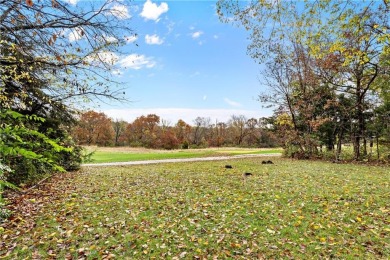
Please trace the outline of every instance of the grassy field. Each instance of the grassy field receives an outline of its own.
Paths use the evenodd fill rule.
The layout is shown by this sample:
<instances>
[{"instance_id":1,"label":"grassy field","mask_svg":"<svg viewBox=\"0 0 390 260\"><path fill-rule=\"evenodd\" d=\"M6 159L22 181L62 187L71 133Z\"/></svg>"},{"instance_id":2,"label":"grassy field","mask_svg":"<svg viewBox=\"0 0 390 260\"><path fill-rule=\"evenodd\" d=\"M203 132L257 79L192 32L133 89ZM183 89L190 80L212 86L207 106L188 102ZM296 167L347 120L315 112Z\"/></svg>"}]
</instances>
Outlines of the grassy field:
<instances>
[{"instance_id":1,"label":"grassy field","mask_svg":"<svg viewBox=\"0 0 390 260\"><path fill-rule=\"evenodd\" d=\"M390 255L390 172L387 167L347 165L271 158L275 164L262 165L260 161L268 158L252 158L225 161L180 163L123 167L85 168L77 173L58 175L38 190L34 189L18 198L13 206L17 211L13 217L0 228L0 256L6 259L53 259L57 258L76 259L181 259L203 259L311 258L388 259ZM231 164L234 169L225 169L225 164ZM253 175L244 177L245 171Z\"/></svg>"},{"instance_id":2,"label":"grassy field","mask_svg":"<svg viewBox=\"0 0 390 260\"><path fill-rule=\"evenodd\" d=\"M141 148L113 147L115 148L99 147L86 147L87 152L93 152L91 163L121 162L132 161L148 160L173 159L203 157L218 156L230 156L242 154L259 154L282 153L282 149L258 149L236 148L218 148L196 149L174 150L157 150Z\"/></svg>"}]
</instances>

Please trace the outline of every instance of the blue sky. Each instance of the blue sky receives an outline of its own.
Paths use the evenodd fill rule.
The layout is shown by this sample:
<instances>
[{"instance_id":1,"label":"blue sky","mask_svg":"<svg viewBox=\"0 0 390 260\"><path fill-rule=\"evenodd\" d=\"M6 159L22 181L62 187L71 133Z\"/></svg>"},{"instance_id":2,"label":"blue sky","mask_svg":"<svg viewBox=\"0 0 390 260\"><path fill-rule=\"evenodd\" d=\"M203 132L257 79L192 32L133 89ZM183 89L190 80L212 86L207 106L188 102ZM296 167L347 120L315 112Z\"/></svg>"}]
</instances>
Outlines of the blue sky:
<instances>
[{"instance_id":1,"label":"blue sky","mask_svg":"<svg viewBox=\"0 0 390 260\"><path fill-rule=\"evenodd\" d=\"M131 16L130 25L137 34L137 38L128 37L129 44L124 47L128 55L117 61L120 65L114 76L119 80L127 83L126 94L127 98L133 101L129 104L102 104L96 109L104 112L113 118L123 119L130 122L139 116L153 113L174 124L181 119L191 124L197 116L210 117L213 121L217 120L226 122L232 115L244 115L248 118L254 117L258 118L271 115L272 111L263 109L257 99L258 94L264 90L259 81L260 66L246 54L248 42L246 29L220 22L216 13L216 1L146 1L136 1L132 3L133 7L122 11L127 16Z\"/></svg>"}]
</instances>

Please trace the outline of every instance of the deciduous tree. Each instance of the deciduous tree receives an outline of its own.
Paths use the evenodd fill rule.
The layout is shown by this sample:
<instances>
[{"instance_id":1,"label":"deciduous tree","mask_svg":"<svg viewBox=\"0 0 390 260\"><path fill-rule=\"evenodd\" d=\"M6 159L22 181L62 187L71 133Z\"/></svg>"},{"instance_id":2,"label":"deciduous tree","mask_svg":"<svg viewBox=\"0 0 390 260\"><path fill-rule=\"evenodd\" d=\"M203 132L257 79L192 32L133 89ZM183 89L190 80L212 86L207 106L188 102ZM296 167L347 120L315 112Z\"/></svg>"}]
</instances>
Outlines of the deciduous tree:
<instances>
[{"instance_id":1,"label":"deciduous tree","mask_svg":"<svg viewBox=\"0 0 390 260\"><path fill-rule=\"evenodd\" d=\"M185 145L187 149L190 142L191 130L191 126L181 119L179 119L174 128L174 130L175 134L178 139L178 140L184 147Z\"/></svg>"},{"instance_id":2,"label":"deciduous tree","mask_svg":"<svg viewBox=\"0 0 390 260\"><path fill-rule=\"evenodd\" d=\"M126 129L126 138L130 145L137 145L152 148L154 147L154 144L157 138L158 131L159 129L160 117L154 114L149 114L149 115L136 118L133 122L128 125Z\"/></svg>"},{"instance_id":3,"label":"deciduous tree","mask_svg":"<svg viewBox=\"0 0 390 260\"><path fill-rule=\"evenodd\" d=\"M91 2L80 2L76 5L69 4L68 1L47 0L33 1L10 0L0 2L0 99L1 115L6 117L5 113L14 112L27 117L38 116L42 121L30 121L20 126L26 131L36 131L59 144L74 147L73 151L79 150L71 141L69 137L69 128L74 122L74 101L80 106L81 101L94 99L109 98L120 100L124 99L119 95L119 88L115 88L115 83L111 80L110 71L113 67L113 63L118 57L119 47L126 42L124 37L132 34L128 21L129 16L124 2L112 0ZM75 153L70 157L57 155L55 163L70 161L72 156L80 157ZM39 162L27 160L25 162L39 167ZM39 156L47 157L45 150L41 148ZM25 144L31 141L27 136L23 136ZM5 134L4 139L15 140ZM72 158L77 161L81 158ZM12 162L3 162L9 165Z\"/></svg>"},{"instance_id":4,"label":"deciduous tree","mask_svg":"<svg viewBox=\"0 0 390 260\"><path fill-rule=\"evenodd\" d=\"M228 123L229 129L230 127L230 132L231 136L234 141L234 144L239 146L242 145L244 138L248 134L248 130L246 127L247 119L244 115L240 115L236 116L237 115L232 115Z\"/></svg>"},{"instance_id":5,"label":"deciduous tree","mask_svg":"<svg viewBox=\"0 0 390 260\"><path fill-rule=\"evenodd\" d=\"M192 139L192 143L196 145L200 145L205 142L206 142L206 139L205 139L208 129L209 131L210 123L211 119L208 117L198 117L192 122L194 122L194 126L192 128L193 132L192 135L193 135Z\"/></svg>"},{"instance_id":6,"label":"deciduous tree","mask_svg":"<svg viewBox=\"0 0 390 260\"><path fill-rule=\"evenodd\" d=\"M120 45L125 43L125 36L129 36L132 32L128 26L125 2L112 0L86 3L81 2L74 6L62 1L53 0L31 1L10 0L0 2L1 13L0 18L0 99L2 106L13 107L16 103L30 107L30 100L43 106L50 106L54 102L62 102L73 100L78 97L99 99L105 97L116 99L120 99L118 89L113 88L114 83L109 76L109 72L118 57L116 53Z\"/></svg>"},{"instance_id":7,"label":"deciduous tree","mask_svg":"<svg viewBox=\"0 0 390 260\"><path fill-rule=\"evenodd\" d=\"M108 116L101 112L101 113L93 111L88 111L81 114L80 119L77 126L75 127L73 135L79 144L94 145L108 145L113 144L115 134L114 131L111 119Z\"/></svg>"},{"instance_id":8,"label":"deciduous tree","mask_svg":"<svg viewBox=\"0 0 390 260\"><path fill-rule=\"evenodd\" d=\"M371 91L377 91L375 82L387 73L380 58L389 53L389 31L390 25L389 13L390 9L387 1L307 1L300 2L294 1L266 1L234 2L226 0L220 0L217 5L217 11L221 19L226 22L234 22L244 26L250 33L251 44L247 47L249 54L259 62L272 61L270 78L278 83L274 97L267 96L269 102L282 96L284 101L284 107L288 109L295 131L302 132L302 127L310 127L304 131L310 134L310 128L314 127L318 128L320 123L325 123L326 118L320 118L330 113L317 110L314 105L322 104L311 91L306 92L306 87L321 88L323 93L329 97L337 93L344 93L344 97L353 101L350 120L351 126L350 136L354 147L354 158L358 160L366 153L367 124L366 112L370 106L369 96ZM296 107L300 103L308 108L304 111ZM313 140L305 137L299 143L304 143ZM280 60L292 60L292 64L283 61L281 66ZM360 150L363 142L363 152ZM302 145L301 150L306 150Z\"/></svg>"},{"instance_id":9,"label":"deciduous tree","mask_svg":"<svg viewBox=\"0 0 390 260\"><path fill-rule=\"evenodd\" d=\"M126 127L128 123L126 121L122 120L114 119L116 120L112 122L114 132L115 146L123 145L125 141L124 134Z\"/></svg>"}]
</instances>

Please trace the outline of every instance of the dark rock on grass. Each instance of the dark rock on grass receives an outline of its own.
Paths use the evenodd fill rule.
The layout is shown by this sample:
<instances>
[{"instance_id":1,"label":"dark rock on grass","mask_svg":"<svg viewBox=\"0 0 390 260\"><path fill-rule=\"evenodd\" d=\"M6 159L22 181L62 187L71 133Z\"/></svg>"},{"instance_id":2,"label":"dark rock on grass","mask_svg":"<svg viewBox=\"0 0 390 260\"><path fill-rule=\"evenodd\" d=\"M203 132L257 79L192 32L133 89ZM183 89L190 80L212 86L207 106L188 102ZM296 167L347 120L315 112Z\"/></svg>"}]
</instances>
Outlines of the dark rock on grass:
<instances>
[{"instance_id":1,"label":"dark rock on grass","mask_svg":"<svg viewBox=\"0 0 390 260\"><path fill-rule=\"evenodd\" d=\"M253 174L249 172L245 172L244 175L245 176L249 176L253 175Z\"/></svg>"},{"instance_id":2,"label":"dark rock on grass","mask_svg":"<svg viewBox=\"0 0 390 260\"><path fill-rule=\"evenodd\" d=\"M225 168L228 169L232 169L233 168L232 165L225 165Z\"/></svg>"},{"instance_id":3,"label":"dark rock on grass","mask_svg":"<svg viewBox=\"0 0 390 260\"><path fill-rule=\"evenodd\" d=\"M266 161L262 161L262 164L275 164L270 160Z\"/></svg>"}]
</instances>

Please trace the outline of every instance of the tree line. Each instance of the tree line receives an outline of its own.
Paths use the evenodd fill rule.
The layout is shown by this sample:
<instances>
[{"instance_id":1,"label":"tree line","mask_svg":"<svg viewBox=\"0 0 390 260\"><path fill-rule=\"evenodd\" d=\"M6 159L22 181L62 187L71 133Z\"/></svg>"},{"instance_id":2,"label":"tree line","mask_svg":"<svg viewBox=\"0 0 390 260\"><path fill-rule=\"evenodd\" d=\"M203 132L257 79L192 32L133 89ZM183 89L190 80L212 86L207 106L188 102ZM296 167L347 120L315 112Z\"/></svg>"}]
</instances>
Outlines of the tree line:
<instances>
[{"instance_id":1,"label":"tree line","mask_svg":"<svg viewBox=\"0 0 390 260\"><path fill-rule=\"evenodd\" d=\"M352 143L354 161L370 158L369 150L374 146L384 148L383 153L379 154L379 148L375 157L390 160L390 87L389 83L390 71L390 39L389 35L390 23L389 15L390 7L388 1L253 1L243 3L239 1L218 0L217 11L221 20L228 23L236 23L246 28L250 33L251 42L247 52L257 61L266 67L262 72L261 83L267 87L267 91L259 95L259 101L265 105L274 107L274 117L282 131L283 146L289 155L304 158L318 157L321 153L319 147L324 146L329 150L334 150L335 160L342 158L342 143Z\"/></svg>"},{"instance_id":2,"label":"tree line","mask_svg":"<svg viewBox=\"0 0 390 260\"><path fill-rule=\"evenodd\" d=\"M162 119L157 115L153 114L138 117L132 123L117 119L112 120L105 113L93 111L88 111L80 114L78 125L73 129L72 135L78 144L83 145L116 146L121 146L144 147L158 149L168 149L210 147L232 146L251 147L274 147L279 145L278 139L272 129L268 124L266 118L254 119L256 118L247 118L242 115L232 115L228 122L212 122L210 118L206 117L198 117L190 124L180 119L173 125Z\"/></svg>"}]
</instances>

